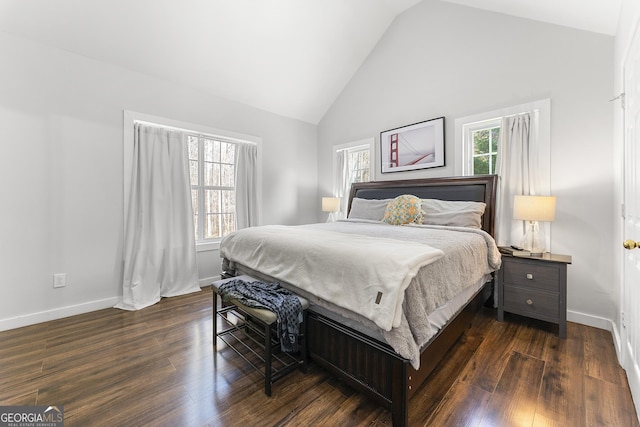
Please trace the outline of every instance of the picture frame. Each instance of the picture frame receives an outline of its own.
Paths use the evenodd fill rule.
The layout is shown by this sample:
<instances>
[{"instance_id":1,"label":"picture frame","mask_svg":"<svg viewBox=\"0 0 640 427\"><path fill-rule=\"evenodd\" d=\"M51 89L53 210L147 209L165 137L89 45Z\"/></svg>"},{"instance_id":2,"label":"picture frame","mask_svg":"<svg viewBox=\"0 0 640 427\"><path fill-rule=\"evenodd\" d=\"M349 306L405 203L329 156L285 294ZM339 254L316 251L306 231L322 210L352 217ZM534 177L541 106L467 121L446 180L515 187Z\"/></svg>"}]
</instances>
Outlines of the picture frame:
<instances>
[{"instance_id":1,"label":"picture frame","mask_svg":"<svg viewBox=\"0 0 640 427\"><path fill-rule=\"evenodd\" d=\"M444 121L444 116L409 125L380 132L380 153L382 173L398 172L425 169L445 166Z\"/></svg>"}]
</instances>

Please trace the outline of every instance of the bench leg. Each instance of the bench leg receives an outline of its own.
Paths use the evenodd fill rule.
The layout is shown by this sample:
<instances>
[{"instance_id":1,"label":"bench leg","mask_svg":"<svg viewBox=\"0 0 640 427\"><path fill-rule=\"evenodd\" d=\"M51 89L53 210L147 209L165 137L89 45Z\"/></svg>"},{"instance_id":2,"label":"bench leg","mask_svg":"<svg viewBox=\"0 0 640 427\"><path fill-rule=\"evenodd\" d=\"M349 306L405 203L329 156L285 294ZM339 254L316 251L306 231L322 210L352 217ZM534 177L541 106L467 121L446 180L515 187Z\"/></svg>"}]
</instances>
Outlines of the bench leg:
<instances>
[{"instance_id":1,"label":"bench leg","mask_svg":"<svg viewBox=\"0 0 640 427\"><path fill-rule=\"evenodd\" d=\"M299 334L302 339L301 344L299 349L300 353L301 361L301 366L300 370L305 374L307 370L308 357L307 338L307 310L303 310L303 321L300 326Z\"/></svg>"},{"instance_id":2,"label":"bench leg","mask_svg":"<svg viewBox=\"0 0 640 427\"><path fill-rule=\"evenodd\" d=\"M271 335L270 337L271 329L271 325L265 324L264 335L265 333L265 394L270 397L271 395L271 377L272 371L271 367L272 361L272 352Z\"/></svg>"},{"instance_id":3,"label":"bench leg","mask_svg":"<svg viewBox=\"0 0 640 427\"><path fill-rule=\"evenodd\" d=\"M213 306L212 327L212 331L213 347L215 351L217 348L217 318L218 314L217 303L218 297L217 299L218 294L214 290L212 299L213 301Z\"/></svg>"}]
</instances>

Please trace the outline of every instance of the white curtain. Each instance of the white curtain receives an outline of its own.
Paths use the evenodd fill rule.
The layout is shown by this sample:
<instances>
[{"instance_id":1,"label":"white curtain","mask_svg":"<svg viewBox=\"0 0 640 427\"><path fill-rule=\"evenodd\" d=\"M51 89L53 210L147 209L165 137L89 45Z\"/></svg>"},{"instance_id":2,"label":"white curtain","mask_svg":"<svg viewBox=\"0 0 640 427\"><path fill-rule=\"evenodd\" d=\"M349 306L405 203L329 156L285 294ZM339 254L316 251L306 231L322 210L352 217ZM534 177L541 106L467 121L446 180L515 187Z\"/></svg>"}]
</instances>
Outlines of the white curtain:
<instances>
[{"instance_id":1,"label":"white curtain","mask_svg":"<svg viewBox=\"0 0 640 427\"><path fill-rule=\"evenodd\" d=\"M538 152L539 148L535 130L535 115L531 113L524 113L514 116L503 117L502 124L501 141L496 168L496 172L499 176L499 185L497 193L496 232L496 240L499 246L507 246L520 243L524 234L524 221L513 219L513 201L515 195L540 195L538 185Z\"/></svg>"},{"instance_id":2,"label":"white curtain","mask_svg":"<svg viewBox=\"0 0 640 427\"><path fill-rule=\"evenodd\" d=\"M178 131L136 123L134 127L134 148L130 195L125 228L124 249L123 301L115 307L128 310L137 310L158 302L161 297L169 297L199 291L191 194L188 167L187 145L183 134Z\"/></svg>"},{"instance_id":3,"label":"white curtain","mask_svg":"<svg viewBox=\"0 0 640 427\"><path fill-rule=\"evenodd\" d=\"M240 229L258 225L259 223L258 192L257 187L258 183L257 154L257 145L248 143L238 143L236 146L236 174L235 178L236 194L236 228Z\"/></svg>"},{"instance_id":4,"label":"white curtain","mask_svg":"<svg viewBox=\"0 0 640 427\"><path fill-rule=\"evenodd\" d=\"M348 189L349 178L348 174L347 157L347 150L340 150L336 152L336 167L334 181L334 187L333 191L334 197L340 197L340 212L336 213L335 217L339 219L347 217L348 199L350 189Z\"/></svg>"}]
</instances>

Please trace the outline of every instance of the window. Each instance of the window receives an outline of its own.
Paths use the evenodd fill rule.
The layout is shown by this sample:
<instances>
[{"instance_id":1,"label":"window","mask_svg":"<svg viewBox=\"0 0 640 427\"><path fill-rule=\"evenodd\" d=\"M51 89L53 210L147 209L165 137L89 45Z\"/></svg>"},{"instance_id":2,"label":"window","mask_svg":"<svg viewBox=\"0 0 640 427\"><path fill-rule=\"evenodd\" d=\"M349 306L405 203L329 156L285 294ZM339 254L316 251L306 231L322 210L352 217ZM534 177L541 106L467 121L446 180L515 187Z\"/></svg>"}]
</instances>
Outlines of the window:
<instances>
[{"instance_id":1,"label":"window","mask_svg":"<svg viewBox=\"0 0 640 427\"><path fill-rule=\"evenodd\" d=\"M358 182L366 182L370 181L370 151L369 146L362 146L349 149L346 149L346 162L349 179L348 180L348 187L350 191L351 184Z\"/></svg>"},{"instance_id":2,"label":"window","mask_svg":"<svg viewBox=\"0 0 640 427\"><path fill-rule=\"evenodd\" d=\"M135 121L139 121L181 130L187 134L187 138L192 196L192 207L194 214L195 235L198 251L217 250L220 238L235 230L237 221L236 212L236 185L235 181L237 160L236 149L239 144L255 144L258 149L256 173L259 177L261 172L260 149L262 141L259 137L161 117L135 112L125 111L123 124L124 140L124 217L127 217L130 183L130 172L133 162L132 156L134 140L133 130ZM258 201L258 217L260 204L261 184L258 180L256 189Z\"/></svg>"},{"instance_id":3,"label":"window","mask_svg":"<svg viewBox=\"0 0 640 427\"><path fill-rule=\"evenodd\" d=\"M550 190L550 119L551 103L549 98L524 104L518 105L455 119L455 137L456 141L455 174L465 176L483 174L495 174L497 155L500 149L501 126L503 117L515 115L528 111L533 113L531 131L538 140L538 167L540 172L538 177L540 189L546 195Z\"/></svg>"},{"instance_id":4,"label":"window","mask_svg":"<svg viewBox=\"0 0 640 427\"><path fill-rule=\"evenodd\" d=\"M497 153L498 153L501 129L501 119L491 120L468 124L464 126L465 131L466 145L468 146L469 160L467 163L468 175L494 174L496 170Z\"/></svg>"},{"instance_id":5,"label":"window","mask_svg":"<svg viewBox=\"0 0 640 427\"><path fill-rule=\"evenodd\" d=\"M345 218L348 205L348 197L353 183L370 181L373 175L372 167L373 163L373 138L353 142L334 147L334 196L341 198L341 216Z\"/></svg>"},{"instance_id":6,"label":"window","mask_svg":"<svg viewBox=\"0 0 640 427\"><path fill-rule=\"evenodd\" d=\"M196 241L203 241L221 238L235 230L235 160L236 144L232 142L200 135L188 135L190 176L192 192L192 205L193 209Z\"/></svg>"}]
</instances>

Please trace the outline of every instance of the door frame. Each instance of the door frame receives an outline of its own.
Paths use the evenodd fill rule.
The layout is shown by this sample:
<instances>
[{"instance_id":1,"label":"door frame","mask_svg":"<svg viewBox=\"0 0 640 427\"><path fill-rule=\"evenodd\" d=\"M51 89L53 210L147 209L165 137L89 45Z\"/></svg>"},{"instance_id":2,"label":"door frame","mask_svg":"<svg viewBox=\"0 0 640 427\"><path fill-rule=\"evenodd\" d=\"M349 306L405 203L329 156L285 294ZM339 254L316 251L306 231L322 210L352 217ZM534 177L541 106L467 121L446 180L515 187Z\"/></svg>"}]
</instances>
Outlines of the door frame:
<instances>
[{"instance_id":1,"label":"door frame","mask_svg":"<svg viewBox=\"0 0 640 427\"><path fill-rule=\"evenodd\" d=\"M618 352L619 361L626 373L633 401L636 408L636 415L640 417L640 364L640 360L634 361L628 347L628 333L626 328L624 299L627 286L627 276L625 262L626 256L621 244L618 248L620 254L619 263L620 268L619 307L617 322L617 340L619 345ZM629 39L622 56L621 73L621 83L622 91L620 98L622 114L620 123L622 144L621 156L622 171L621 182L622 186L621 191L622 211L619 243L627 239L626 232L626 175L627 169L626 165L627 143L625 98L626 90L626 74L627 64L634 42L637 37L640 44L640 15L638 15L632 24ZM636 354L636 359L640 356Z\"/></svg>"}]
</instances>

